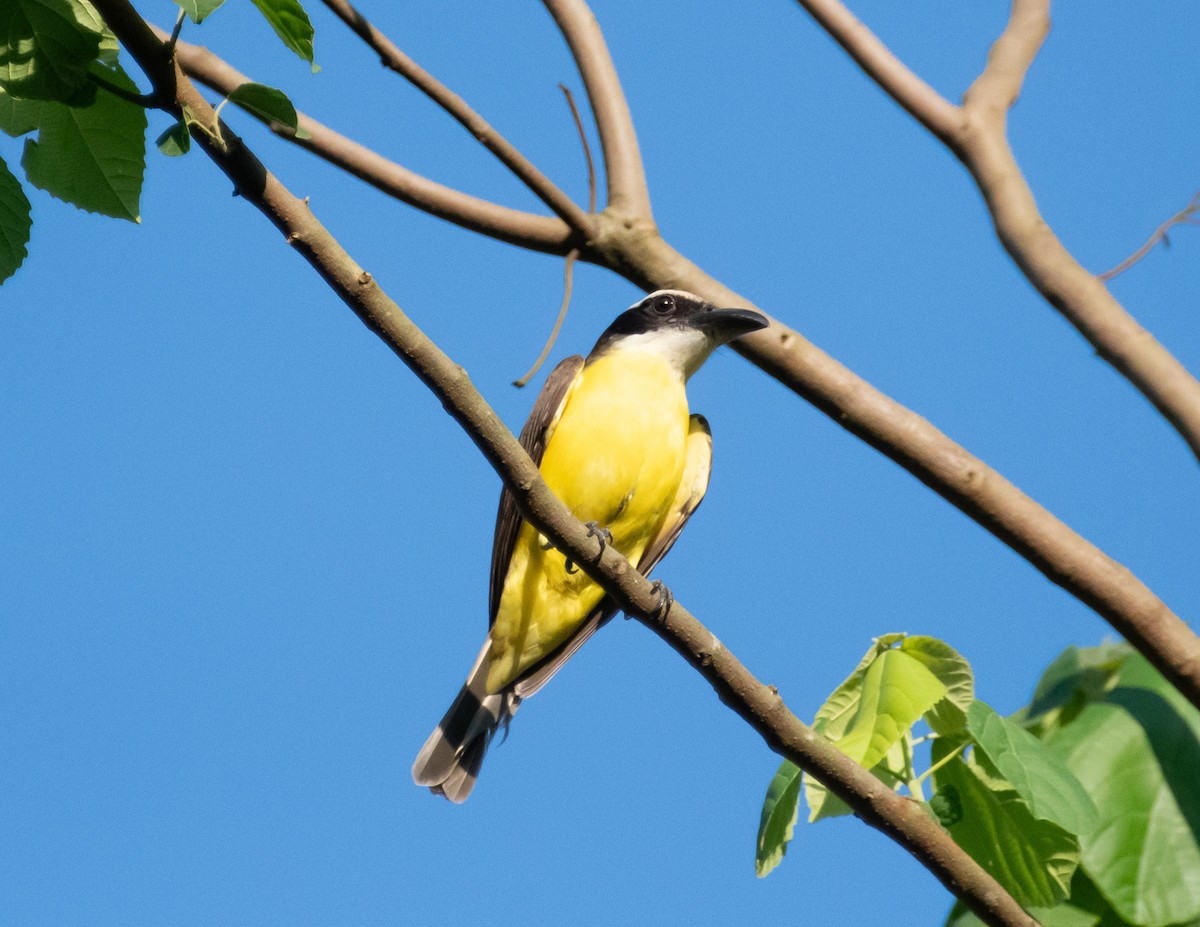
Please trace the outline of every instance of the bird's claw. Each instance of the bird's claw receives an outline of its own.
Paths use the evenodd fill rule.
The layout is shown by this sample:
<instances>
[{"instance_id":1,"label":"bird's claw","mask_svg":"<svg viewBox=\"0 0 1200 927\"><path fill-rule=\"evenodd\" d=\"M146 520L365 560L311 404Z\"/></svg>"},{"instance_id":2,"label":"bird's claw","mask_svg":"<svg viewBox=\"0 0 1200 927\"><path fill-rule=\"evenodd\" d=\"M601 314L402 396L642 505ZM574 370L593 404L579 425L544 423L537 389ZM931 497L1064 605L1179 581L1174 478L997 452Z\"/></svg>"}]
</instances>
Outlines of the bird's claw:
<instances>
[{"instance_id":1,"label":"bird's claw","mask_svg":"<svg viewBox=\"0 0 1200 927\"><path fill-rule=\"evenodd\" d=\"M600 561L606 548L612 541L612 534L611 530L594 521L585 522L588 536L596 538L600 545L596 558L596 563ZM568 557L565 563L565 569L568 574L572 575L578 572L578 566Z\"/></svg>"},{"instance_id":2,"label":"bird's claw","mask_svg":"<svg viewBox=\"0 0 1200 927\"><path fill-rule=\"evenodd\" d=\"M651 617L660 622L665 621L673 605L674 599L673 595L661 580L654 580L651 585L658 598L658 602L653 612Z\"/></svg>"},{"instance_id":3,"label":"bird's claw","mask_svg":"<svg viewBox=\"0 0 1200 927\"><path fill-rule=\"evenodd\" d=\"M603 555L605 549L612 542L613 538L611 530L594 521L590 521L586 523L588 536L597 538L600 545L596 560L599 561Z\"/></svg>"}]
</instances>

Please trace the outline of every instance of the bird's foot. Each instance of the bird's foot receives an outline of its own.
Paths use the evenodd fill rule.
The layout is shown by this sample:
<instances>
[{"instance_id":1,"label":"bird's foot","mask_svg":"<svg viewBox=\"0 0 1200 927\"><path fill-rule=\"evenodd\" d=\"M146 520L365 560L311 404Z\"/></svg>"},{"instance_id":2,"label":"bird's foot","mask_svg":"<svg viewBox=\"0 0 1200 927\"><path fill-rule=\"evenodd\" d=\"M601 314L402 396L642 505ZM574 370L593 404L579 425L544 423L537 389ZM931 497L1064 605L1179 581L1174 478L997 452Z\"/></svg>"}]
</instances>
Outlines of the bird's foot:
<instances>
[{"instance_id":1,"label":"bird's foot","mask_svg":"<svg viewBox=\"0 0 1200 927\"><path fill-rule=\"evenodd\" d=\"M651 616L655 620L661 623L665 621L674 603L674 596L661 580L654 580L651 585L657 596L658 602Z\"/></svg>"},{"instance_id":2,"label":"bird's foot","mask_svg":"<svg viewBox=\"0 0 1200 927\"><path fill-rule=\"evenodd\" d=\"M604 551L608 545L612 543L613 537L611 530L598 524L596 521L588 521L586 525L589 537L595 537L599 542L599 550L596 559L597 563L602 558Z\"/></svg>"},{"instance_id":3,"label":"bird's foot","mask_svg":"<svg viewBox=\"0 0 1200 927\"><path fill-rule=\"evenodd\" d=\"M585 524L588 530L588 536L597 538L600 545L598 553L595 559L597 563L601 560L605 549L612 541L612 532L595 521L590 521ZM565 569L568 574L572 575L578 572L578 567L571 558L567 558L565 562Z\"/></svg>"}]
</instances>

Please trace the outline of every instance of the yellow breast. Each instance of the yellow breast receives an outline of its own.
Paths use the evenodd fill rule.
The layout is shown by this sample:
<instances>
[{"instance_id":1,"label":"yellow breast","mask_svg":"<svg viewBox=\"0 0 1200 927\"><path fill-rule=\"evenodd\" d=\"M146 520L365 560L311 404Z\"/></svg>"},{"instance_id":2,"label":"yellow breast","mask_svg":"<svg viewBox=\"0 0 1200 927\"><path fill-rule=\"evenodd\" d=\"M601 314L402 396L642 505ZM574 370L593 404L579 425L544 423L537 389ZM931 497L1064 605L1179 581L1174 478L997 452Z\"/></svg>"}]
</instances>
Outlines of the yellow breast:
<instances>
[{"instance_id":1,"label":"yellow breast","mask_svg":"<svg viewBox=\"0 0 1200 927\"><path fill-rule=\"evenodd\" d=\"M569 396L542 458L541 472L550 487L581 521L593 521L612 531L612 544L636 565L649 542L657 535L682 478L688 428L688 407L682 377L660 357L649 353L617 352L589 362ZM486 683L489 691L497 692L562 644L600 602L604 592L581 571L567 573L564 555L549 548L529 524L523 524L510 564L491 634L493 663Z\"/></svg>"}]
</instances>

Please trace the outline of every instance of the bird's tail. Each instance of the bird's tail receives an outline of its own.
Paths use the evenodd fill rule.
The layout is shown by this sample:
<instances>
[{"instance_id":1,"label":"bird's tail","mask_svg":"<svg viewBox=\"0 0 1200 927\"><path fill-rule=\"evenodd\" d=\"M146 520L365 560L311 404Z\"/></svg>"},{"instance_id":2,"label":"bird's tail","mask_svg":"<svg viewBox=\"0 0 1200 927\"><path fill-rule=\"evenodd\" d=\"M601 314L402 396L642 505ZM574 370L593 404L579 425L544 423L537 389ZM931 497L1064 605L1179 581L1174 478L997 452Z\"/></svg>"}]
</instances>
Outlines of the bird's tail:
<instances>
[{"instance_id":1,"label":"bird's tail","mask_svg":"<svg viewBox=\"0 0 1200 927\"><path fill-rule=\"evenodd\" d=\"M497 729L508 724L521 701L510 689L492 694L487 693L485 683L491 662L489 654L491 642L490 638L485 644L463 687L448 711L421 749L412 767L413 782L456 803L465 801L474 786L487 749Z\"/></svg>"}]
</instances>

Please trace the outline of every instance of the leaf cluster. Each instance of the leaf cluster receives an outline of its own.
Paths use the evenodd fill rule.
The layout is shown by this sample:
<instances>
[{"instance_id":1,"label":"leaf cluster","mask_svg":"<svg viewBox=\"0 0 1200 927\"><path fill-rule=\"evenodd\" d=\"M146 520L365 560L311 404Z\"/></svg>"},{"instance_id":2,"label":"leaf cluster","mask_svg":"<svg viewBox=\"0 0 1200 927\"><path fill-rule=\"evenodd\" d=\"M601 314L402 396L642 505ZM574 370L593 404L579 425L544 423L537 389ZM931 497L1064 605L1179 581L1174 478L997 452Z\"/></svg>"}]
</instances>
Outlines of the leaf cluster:
<instances>
[{"instance_id":1,"label":"leaf cluster","mask_svg":"<svg viewBox=\"0 0 1200 927\"><path fill-rule=\"evenodd\" d=\"M943 642L928 637L889 634L875 640L863 660L817 711L813 728L897 791L904 789L944 826L956 842L1047 927L1162 927L1200 922L1200 714L1141 657L1123 644L1065 651L1046 669L1027 708L1005 718L974 696L974 677L967 660ZM811 822L849 812L846 805L786 760L767 789L758 832L756 871L763 877L780 864L794 835L803 790ZM951 912L947 927L967 927L979 921L959 903ZM930 742L928 769L915 771L917 747ZM933 793L926 799L925 780L933 780Z\"/></svg>"},{"instance_id":2,"label":"leaf cluster","mask_svg":"<svg viewBox=\"0 0 1200 927\"><path fill-rule=\"evenodd\" d=\"M140 223L140 199L146 164L146 107L159 103L139 95L138 88L120 64L118 43L90 0L8 0L0 9L0 132L25 141L20 161L27 182L57 198L90 212ZM32 221L30 202L21 182L0 156L0 283L14 273L27 257ZM313 66L313 28L298 0L252 0L283 43ZM282 92L260 84L244 84L227 98L266 123L277 124L303 137L293 105ZM219 125L206 128L186 109L158 139L158 148L169 156L187 153L193 132L203 132L220 143ZM198 24L225 0L177 0L182 12Z\"/></svg>"}]
</instances>

